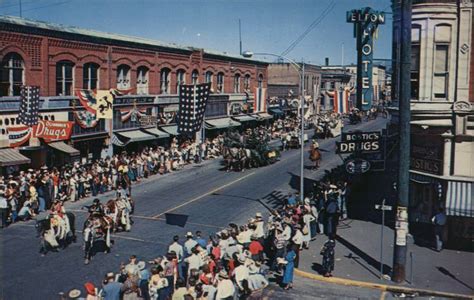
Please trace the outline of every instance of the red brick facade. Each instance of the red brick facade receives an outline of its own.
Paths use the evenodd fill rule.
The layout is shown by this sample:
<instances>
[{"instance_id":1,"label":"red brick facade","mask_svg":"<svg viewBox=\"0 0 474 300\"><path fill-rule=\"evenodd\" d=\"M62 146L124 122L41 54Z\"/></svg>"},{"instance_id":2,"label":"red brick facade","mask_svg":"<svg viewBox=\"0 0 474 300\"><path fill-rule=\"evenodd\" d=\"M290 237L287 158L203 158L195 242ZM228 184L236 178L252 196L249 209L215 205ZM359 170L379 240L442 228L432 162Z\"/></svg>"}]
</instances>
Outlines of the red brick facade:
<instances>
[{"instance_id":1,"label":"red brick facade","mask_svg":"<svg viewBox=\"0 0 474 300\"><path fill-rule=\"evenodd\" d=\"M41 96L56 96L56 65L59 61L66 60L74 63L74 89L83 89L83 66L87 63L95 63L99 65L99 89L108 89L116 87L117 67L122 64L130 66L130 82L131 88L136 87L137 75L137 68L144 66L148 68L148 88L149 94L161 94L160 85L160 71L164 68L170 69L170 94L176 94L176 72L181 69L186 71L186 83L191 83L191 73L196 69L199 74L199 82L204 82L206 72L211 70L213 90L217 92L217 73L224 72L224 93L234 93L234 74L241 74L240 93L244 93L244 75L250 75L250 91L253 92L258 83L259 76L263 76L263 86L266 87L267 75L267 64L258 62L219 54L208 53L204 50L189 48L177 49L139 44L127 43L83 35L72 34L65 32L53 32L49 35L48 31L38 30L18 26L20 30L11 30L11 24L0 28L0 62L7 54L16 53L20 55L24 62L24 84L41 86Z\"/></svg>"}]
</instances>

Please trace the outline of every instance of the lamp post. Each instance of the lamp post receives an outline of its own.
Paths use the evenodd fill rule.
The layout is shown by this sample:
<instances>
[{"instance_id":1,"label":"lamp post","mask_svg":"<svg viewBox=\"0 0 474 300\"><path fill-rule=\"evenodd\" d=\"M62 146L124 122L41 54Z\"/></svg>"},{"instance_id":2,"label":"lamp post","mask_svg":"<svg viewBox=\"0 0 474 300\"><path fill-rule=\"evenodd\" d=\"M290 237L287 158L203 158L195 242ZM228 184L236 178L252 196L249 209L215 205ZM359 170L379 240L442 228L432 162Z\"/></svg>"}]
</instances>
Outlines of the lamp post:
<instances>
[{"instance_id":1,"label":"lamp post","mask_svg":"<svg viewBox=\"0 0 474 300\"><path fill-rule=\"evenodd\" d=\"M246 51L241 54L246 58L250 58L255 55L262 56L271 56L288 61L295 69L299 75L301 92L300 97L300 107L301 127L300 138L301 142L300 161L300 200L303 204L304 200L304 105L305 101L304 94L305 88L304 84L305 80L304 79L305 68L304 61L301 65L289 58L284 56L270 53L254 53L249 51Z\"/></svg>"}]
</instances>

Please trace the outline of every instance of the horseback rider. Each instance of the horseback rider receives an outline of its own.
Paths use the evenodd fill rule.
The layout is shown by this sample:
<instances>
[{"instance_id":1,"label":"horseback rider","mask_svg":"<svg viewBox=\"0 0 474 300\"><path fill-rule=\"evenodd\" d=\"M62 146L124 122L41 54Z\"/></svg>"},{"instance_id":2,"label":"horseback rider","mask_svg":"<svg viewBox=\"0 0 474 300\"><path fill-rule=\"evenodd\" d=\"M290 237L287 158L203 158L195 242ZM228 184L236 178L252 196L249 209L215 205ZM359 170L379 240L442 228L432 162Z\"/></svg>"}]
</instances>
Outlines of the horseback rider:
<instances>
[{"instance_id":1,"label":"horseback rider","mask_svg":"<svg viewBox=\"0 0 474 300\"><path fill-rule=\"evenodd\" d=\"M88 206L84 206L88 209L89 214L89 218L87 219L90 219L96 216L99 217L103 216L105 215L104 210L104 206L101 204L99 199L97 198L96 197L93 201L92 205Z\"/></svg>"}]
</instances>

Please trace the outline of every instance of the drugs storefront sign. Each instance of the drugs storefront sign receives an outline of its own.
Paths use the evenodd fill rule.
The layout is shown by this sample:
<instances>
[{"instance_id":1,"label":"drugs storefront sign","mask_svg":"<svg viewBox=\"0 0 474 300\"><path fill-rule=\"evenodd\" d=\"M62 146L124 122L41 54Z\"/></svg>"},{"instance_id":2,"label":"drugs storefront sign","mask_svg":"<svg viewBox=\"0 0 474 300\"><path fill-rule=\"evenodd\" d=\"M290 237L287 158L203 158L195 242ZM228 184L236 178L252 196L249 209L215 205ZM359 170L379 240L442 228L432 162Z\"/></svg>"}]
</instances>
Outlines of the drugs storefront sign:
<instances>
[{"instance_id":1,"label":"drugs storefront sign","mask_svg":"<svg viewBox=\"0 0 474 300\"><path fill-rule=\"evenodd\" d=\"M442 138L439 136L432 135L412 134L411 142L410 165L410 169L437 175L443 175L443 166L444 146Z\"/></svg>"},{"instance_id":2,"label":"drugs storefront sign","mask_svg":"<svg viewBox=\"0 0 474 300\"><path fill-rule=\"evenodd\" d=\"M34 128L33 132L35 137L44 139L44 141L48 143L52 141L57 141L66 140L70 139L74 122L70 121L46 121L40 120Z\"/></svg>"},{"instance_id":3,"label":"drugs storefront sign","mask_svg":"<svg viewBox=\"0 0 474 300\"><path fill-rule=\"evenodd\" d=\"M342 154L348 154L356 152L363 153L376 153L381 151L381 146L380 144L382 136L380 132L353 132L351 133L343 133L341 137L341 142L336 142L337 148L335 153Z\"/></svg>"}]
</instances>

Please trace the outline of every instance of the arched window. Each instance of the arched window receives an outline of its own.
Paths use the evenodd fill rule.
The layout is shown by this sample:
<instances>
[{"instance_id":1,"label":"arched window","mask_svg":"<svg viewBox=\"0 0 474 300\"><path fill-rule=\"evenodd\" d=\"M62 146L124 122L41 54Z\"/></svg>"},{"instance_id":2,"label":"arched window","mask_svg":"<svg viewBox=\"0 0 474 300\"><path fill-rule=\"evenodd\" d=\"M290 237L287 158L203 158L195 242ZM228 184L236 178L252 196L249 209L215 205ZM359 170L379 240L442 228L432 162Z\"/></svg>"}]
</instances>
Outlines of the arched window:
<instances>
[{"instance_id":1,"label":"arched window","mask_svg":"<svg viewBox=\"0 0 474 300\"><path fill-rule=\"evenodd\" d=\"M94 63L85 63L83 67L83 89L93 90L98 88L98 85L99 65Z\"/></svg>"},{"instance_id":2,"label":"arched window","mask_svg":"<svg viewBox=\"0 0 474 300\"><path fill-rule=\"evenodd\" d=\"M161 93L164 94L169 94L170 90L170 69L166 68L163 68L160 73L160 79Z\"/></svg>"},{"instance_id":3,"label":"arched window","mask_svg":"<svg viewBox=\"0 0 474 300\"><path fill-rule=\"evenodd\" d=\"M262 88L263 86L263 75L261 74L259 74L258 79L258 88Z\"/></svg>"},{"instance_id":4,"label":"arched window","mask_svg":"<svg viewBox=\"0 0 474 300\"><path fill-rule=\"evenodd\" d=\"M180 69L180 70L177 71L176 76L176 81L177 91L179 94L179 89L180 85L185 84L186 82L185 78L186 74L185 70Z\"/></svg>"},{"instance_id":5,"label":"arched window","mask_svg":"<svg viewBox=\"0 0 474 300\"><path fill-rule=\"evenodd\" d=\"M219 93L223 93L224 91L224 73L221 72L217 74L217 92Z\"/></svg>"},{"instance_id":6,"label":"arched window","mask_svg":"<svg viewBox=\"0 0 474 300\"><path fill-rule=\"evenodd\" d=\"M199 74L197 70L193 70L192 75L192 82L193 86L194 84L198 84L199 82Z\"/></svg>"},{"instance_id":7,"label":"arched window","mask_svg":"<svg viewBox=\"0 0 474 300\"><path fill-rule=\"evenodd\" d=\"M61 61L56 64L56 95L68 96L72 94L74 87L73 88L74 78L74 64L70 61Z\"/></svg>"},{"instance_id":8,"label":"arched window","mask_svg":"<svg viewBox=\"0 0 474 300\"><path fill-rule=\"evenodd\" d=\"M205 74L205 82L207 83L211 83L212 85L212 81L213 73L211 71L207 71Z\"/></svg>"},{"instance_id":9,"label":"arched window","mask_svg":"<svg viewBox=\"0 0 474 300\"><path fill-rule=\"evenodd\" d=\"M0 72L0 96L19 96L21 87L24 83L24 62L21 56L16 53L10 53L4 57L1 65Z\"/></svg>"},{"instance_id":10,"label":"arched window","mask_svg":"<svg viewBox=\"0 0 474 300\"><path fill-rule=\"evenodd\" d=\"M137 94L142 94L140 95L147 94L148 94L148 78L149 70L147 67L143 66L142 66L137 69Z\"/></svg>"},{"instance_id":11,"label":"arched window","mask_svg":"<svg viewBox=\"0 0 474 300\"><path fill-rule=\"evenodd\" d=\"M249 91L250 89L250 82L251 76L248 74L246 74L244 78L244 89L245 91Z\"/></svg>"},{"instance_id":12,"label":"arched window","mask_svg":"<svg viewBox=\"0 0 474 300\"><path fill-rule=\"evenodd\" d=\"M234 77L234 90L233 88L234 93L240 93L240 76L241 78L240 74L235 74Z\"/></svg>"},{"instance_id":13,"label":"arched window","mask_svg":"<svg viewBox=\"0 0 474 300\"><path fill-rule=\"evenodd\" d=\"M120 89L129 89L130 87L130 67L127 65L126 65L122 64L124 65L119 65L117 69L117 88Z\"/></svg>"}]
</instances>

